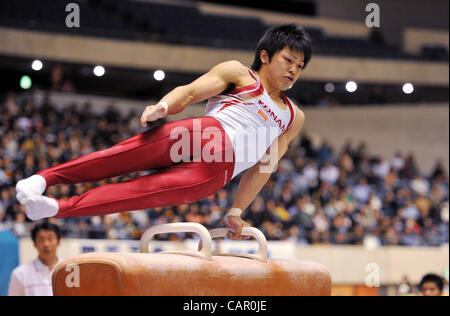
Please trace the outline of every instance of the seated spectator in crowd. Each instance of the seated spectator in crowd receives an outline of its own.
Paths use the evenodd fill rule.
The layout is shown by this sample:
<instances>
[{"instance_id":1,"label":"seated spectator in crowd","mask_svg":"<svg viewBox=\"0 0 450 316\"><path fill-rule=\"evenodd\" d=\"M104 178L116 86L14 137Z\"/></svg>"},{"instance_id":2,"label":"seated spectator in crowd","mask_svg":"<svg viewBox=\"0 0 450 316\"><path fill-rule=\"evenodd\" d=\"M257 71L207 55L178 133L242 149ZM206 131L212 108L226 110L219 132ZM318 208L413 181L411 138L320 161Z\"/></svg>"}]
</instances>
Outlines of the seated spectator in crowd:
<instances>
[{"instance_id":1,"label":"seated spectator in crowd","mask_svg":"<svg viewBox=\"0 0 450 316\"><path fill-rule=\"evenodd\" d=\"M368 183L367 179L363 178L362 178L357 186L354 187L353 191L353 195L357 201L361 203L365 203L369 201L370 194L372 190L368 184Z\"/></svg>"},{"instance_id":2,"label":"seated spectator in crowd","mask_svg":"<svg viewBox=\"0 0 450 316\"><path fill-rule=\"evenodd\" d=\"M337 181L339 177L339 169L335 166L333 165L331 161L327 161L324 166L320 171L320 180L324 182L327 182L331 184L335 184Z\"/></svg>"}]
</instances>

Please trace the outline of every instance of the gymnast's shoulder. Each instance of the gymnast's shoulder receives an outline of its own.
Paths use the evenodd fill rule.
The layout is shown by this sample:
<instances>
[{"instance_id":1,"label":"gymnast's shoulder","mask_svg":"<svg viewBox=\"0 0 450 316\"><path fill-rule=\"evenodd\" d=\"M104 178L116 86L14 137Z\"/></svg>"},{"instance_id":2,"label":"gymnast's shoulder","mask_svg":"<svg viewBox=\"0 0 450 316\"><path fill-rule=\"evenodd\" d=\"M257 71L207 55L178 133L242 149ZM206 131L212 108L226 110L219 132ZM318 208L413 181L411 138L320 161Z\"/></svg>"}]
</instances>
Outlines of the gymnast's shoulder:
<instances>
[{"instance_id":1,"label":"gymnast's shoulder","mask_svg":"<svg viewBox=\"0 0 450 316\"><path fill-rule=\"evenodd\" d=\"M215 73L219 74L228 78L237 78L245 76L249 76L248 69L248 67L247 67L240 62L236 60L230 60L218 64L214 67L213 67L211 71Z\"/></svg>"}]
</instances>

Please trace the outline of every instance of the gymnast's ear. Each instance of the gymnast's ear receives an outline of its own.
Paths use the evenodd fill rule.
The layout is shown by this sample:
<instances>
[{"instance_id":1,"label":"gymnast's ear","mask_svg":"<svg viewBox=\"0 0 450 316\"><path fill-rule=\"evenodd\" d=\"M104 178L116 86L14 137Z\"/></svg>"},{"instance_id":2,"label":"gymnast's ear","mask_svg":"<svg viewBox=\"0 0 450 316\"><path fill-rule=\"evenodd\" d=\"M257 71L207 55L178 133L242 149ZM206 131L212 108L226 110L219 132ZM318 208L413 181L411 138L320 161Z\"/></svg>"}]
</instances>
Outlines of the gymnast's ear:
<instances>
[{"instance_id":1,"label":"gymnast's ear","mask_svg":"<svg viewBox=\"0 0 450 316\"><path fill-rule=\"evenodd\" d=\"M270 63L270 60L268 52L264 49L262 51L261 49L260 55L260 59L262 64L266 64Z\"/></svg>"}]
</instances>

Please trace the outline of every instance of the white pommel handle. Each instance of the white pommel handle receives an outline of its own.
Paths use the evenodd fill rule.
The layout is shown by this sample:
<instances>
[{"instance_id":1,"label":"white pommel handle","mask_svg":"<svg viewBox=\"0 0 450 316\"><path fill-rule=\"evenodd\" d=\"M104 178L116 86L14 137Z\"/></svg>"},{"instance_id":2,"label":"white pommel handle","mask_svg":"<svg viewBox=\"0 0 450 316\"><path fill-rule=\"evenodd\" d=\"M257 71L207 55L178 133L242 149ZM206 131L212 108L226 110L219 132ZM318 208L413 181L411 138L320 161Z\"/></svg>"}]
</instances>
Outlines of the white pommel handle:
<instances>
[{"instance_id":1,"label":"white pommel handle","mask_svg":"<svg viewBox=\"0 0 450 316\"><path fill-rule=\"evenodd\" d=\"M219 254L222 256L236 256L249 258L264 262L267 262L267 241L264 235L261 231L256 228L252 227L243 227L241 235L254 237L258 243L259 248L256 255L238 254ZM216 238L226 237L230 229L228 228L220 228L218 229L214 229L209 231L209 233L213 239Z\"/></svg>"},{"instance_id":2,"label":"white pommel handle","mask_svg":"<svg viewBox=\"0 0 450 316\"><path fill-rule=\"evenodd\" d=\"M207 229L203 225L196 223L173 223L169 224L157 225L153 226L146 230L142 237L140 241L140 253L149 253L149 244L155 235L160 234L173 233L190 232L199 234L201 238L203 246L202 249L197 252L180 251L164 252L165 253L178 254L182 254L194 256L203 258L208 260L212 260L212 240L210 235Z\"/></svg>"}]
</instances>

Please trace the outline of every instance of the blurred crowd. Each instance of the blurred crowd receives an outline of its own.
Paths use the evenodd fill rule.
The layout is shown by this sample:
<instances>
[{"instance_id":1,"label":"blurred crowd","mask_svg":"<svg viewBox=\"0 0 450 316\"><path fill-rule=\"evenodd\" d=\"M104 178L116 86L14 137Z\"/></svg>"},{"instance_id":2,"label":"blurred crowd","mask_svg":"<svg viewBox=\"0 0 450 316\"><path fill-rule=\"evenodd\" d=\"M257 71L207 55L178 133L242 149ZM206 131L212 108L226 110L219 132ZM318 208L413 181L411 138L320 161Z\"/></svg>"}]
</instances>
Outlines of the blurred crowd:
<instances>
[{"instance_id":1,"label":"blurred crowd","mask_svg":"<svg viewBox=\"0 0 450 316\"><path fill-rule=\"evenodd\" d=\"M268 240L292 240L302 244L340 244L360 245L368 243L379 245L439 246L449 242L449 191L448 172L444 170L443 162L439 159L430 174L425 174L417 167L414 155L397 152L392 159L368 155L366 143L353 144L350 140L339 151L325 140L317 144L305 130L279 163L277 172L273 174L258 196L244 213L244 219L264 232ZM32 224L26 217L24 208L15 198L15 184L21 179L28 177L45 168L74 159L90 152L104 149L143 131L139 123L140 113L131 112L122 116L113 104L101 115L93 112L90 103L74 104L60 112L48 97L42 104L34 104L31 98L18 102L14 94L10 93L0 101L0 229L11 229L18 237L29 236ZM50 219L62 228L63 236L70 238L138 239L150 225L178 222L199 222L208 228L223 227L223 216L231 205L240 179L240 175L218 192L196 203L100 216L81 218ZM97 183L52 186L45 195L60 199L82 194L92 188L103 184L126 181L153 172L148 170L103 180ZM189 234L173 234L159 239L176 240L187 238Z\"/></svg>"}]
</instances>

